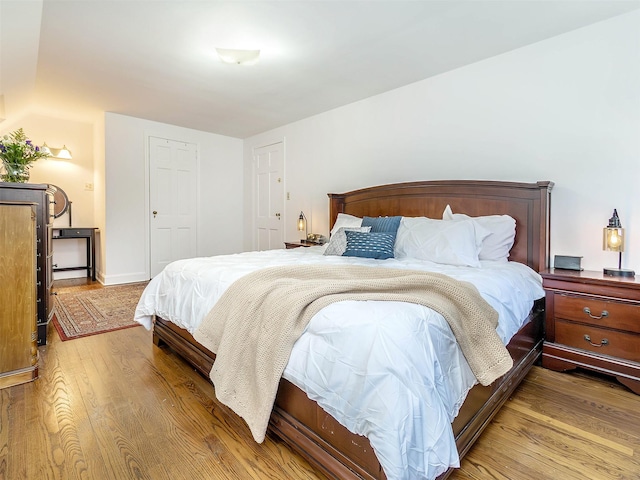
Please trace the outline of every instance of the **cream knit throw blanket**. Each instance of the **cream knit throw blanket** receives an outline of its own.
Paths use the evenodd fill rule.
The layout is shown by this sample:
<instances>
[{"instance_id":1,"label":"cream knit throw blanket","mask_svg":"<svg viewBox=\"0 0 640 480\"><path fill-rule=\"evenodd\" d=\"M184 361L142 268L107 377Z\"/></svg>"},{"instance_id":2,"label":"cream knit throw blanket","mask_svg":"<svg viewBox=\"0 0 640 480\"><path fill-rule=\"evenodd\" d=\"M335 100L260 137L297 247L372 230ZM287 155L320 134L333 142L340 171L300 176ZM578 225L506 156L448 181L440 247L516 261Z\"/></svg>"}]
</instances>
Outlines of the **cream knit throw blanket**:
<instances>
[{"instance_id":1,"label":"cream knit throw blanket","mask_svg":"<svg viewBox=\"0 0 640 480\"><path fill-rule=\"evenodd\" d=\"M480 295L474 286L440 274L408 270L351 266L300 265L267 268L249 274L234 282L222 295L193 335L197 341L217 355L210 376L218 399L246 420L257 443L263 442L280 380L294 344L314 314L331 303L348 300L376 300L409 302L427 306L442 314L449 324L473 372L481 384L488 385L511 368L512 360L496 331L498 313Z\"/></svg>"}]
</instances>

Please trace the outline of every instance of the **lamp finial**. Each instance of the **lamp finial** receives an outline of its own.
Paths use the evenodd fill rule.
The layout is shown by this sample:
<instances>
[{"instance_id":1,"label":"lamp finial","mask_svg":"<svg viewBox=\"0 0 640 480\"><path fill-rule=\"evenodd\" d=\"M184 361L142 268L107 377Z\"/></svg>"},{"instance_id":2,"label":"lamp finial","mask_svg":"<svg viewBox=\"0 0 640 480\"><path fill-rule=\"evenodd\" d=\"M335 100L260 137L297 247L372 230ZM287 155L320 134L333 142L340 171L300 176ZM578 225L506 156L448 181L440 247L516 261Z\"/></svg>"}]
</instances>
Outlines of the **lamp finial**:
<instances>
[{"instance_id":1,"label":"lamp finial","mask_svg":"<svg viewBox=\"0 0 640 480\"><path fill-rule=\"evenodd\" d=\"M621 223L619 217L617 213L617 209L614 209L613 214L609 221L608 227L611 228L621 228Z\"/></svg>"}]
</instances>

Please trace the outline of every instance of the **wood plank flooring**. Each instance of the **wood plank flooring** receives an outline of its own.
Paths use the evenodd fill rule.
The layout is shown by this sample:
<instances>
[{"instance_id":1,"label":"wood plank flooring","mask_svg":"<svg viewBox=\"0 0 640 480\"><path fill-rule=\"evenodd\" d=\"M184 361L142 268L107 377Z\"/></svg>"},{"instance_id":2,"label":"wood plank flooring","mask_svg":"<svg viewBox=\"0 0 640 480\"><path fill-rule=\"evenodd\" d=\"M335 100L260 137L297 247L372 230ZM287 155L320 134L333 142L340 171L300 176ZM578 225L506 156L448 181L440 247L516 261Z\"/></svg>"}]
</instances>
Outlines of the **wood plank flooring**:
<instances>
[{"instance_id":1,"label":"wood plank flooring","mask_svg":"<svg viewBox=\"0 0 640 480\"><path fill-rule=\"evenodd\" d=\"M40 377L34 382L0 390L0 480L39 479L322 479L308 463L277 439L269 436L263 444L256 444L242 420L216 401L212 385L170 351L153 346L150 333L140 326L62 342L51 327L48 346L40 347ZM640 479L640 397L608 378L579 373L566 375L535 367L450 478L456 480L507 479L511 480Z\"/></svg>"}]
</instances>

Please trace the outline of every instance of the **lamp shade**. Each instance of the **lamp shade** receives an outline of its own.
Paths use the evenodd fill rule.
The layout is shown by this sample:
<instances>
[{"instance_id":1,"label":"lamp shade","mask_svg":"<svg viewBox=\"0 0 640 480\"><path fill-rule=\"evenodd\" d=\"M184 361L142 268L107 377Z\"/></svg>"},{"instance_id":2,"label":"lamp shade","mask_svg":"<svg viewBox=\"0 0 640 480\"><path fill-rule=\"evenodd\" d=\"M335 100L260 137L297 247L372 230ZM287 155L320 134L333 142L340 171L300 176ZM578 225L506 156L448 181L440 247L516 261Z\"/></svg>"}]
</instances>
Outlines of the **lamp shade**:
<instances>
[{"instance_id":1,"label":"lamp shade","mask_svg":"<svg viewBox=\"0 0 640 480\"><path fill-rule=\"evenodd\" d=\"M66 145L64 145L59 151L56 157L62 159L72 159L72 156L70 150L67 149Z\"/></svg>"},{"instance_id":2,"label":"lamp shade","mask_svg":"<svg viewBox=\"0 0 640 480\"><path fill-rule=\"evenodd\" d=\"M49 156L53 155L52 154L52 153L46 142L40 147L40 151L45 154Z\"/></svg>"},{"instance_id":3,"label":"lamp shade","mask_svg":"<svg viewBox=\"0 0 640 480\"><path fill-rule=\"evenodd\" d=\"M615 228L605 227L603 230L603 250L607 251L622 252L624 251L624 228Z\"/></svg>"},{"instance_id":4,"label":"lamp shade","mask_svg":"<svg viewBox=\"0 0 640 480\"><path fill-rule=\"evenodd\" d=\"M297 227L298 231L305 231L306 227L306 218L303 212L301 210L298 220Z\"/></svg>"}]
</instances>

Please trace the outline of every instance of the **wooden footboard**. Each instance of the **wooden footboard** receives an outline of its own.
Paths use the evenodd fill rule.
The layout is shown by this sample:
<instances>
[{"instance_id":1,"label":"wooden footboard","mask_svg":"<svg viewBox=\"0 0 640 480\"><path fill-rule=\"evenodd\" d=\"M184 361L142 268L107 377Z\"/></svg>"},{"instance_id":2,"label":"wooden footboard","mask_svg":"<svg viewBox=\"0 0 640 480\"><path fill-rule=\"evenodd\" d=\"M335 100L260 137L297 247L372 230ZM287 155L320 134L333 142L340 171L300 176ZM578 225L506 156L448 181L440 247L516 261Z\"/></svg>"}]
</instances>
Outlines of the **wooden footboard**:
<instances>
[{"instance_id":1,"label":"wooden footboard","mask_svg":"<svg viewBox=\"0 0 640 480\"><path fill-rule=\"evenodd\" d=\"M303 391L286 380L282 378L269 426L269 432L280 438L328 477L343 480L380 480L386 477L369 442L365 437L351 433L328 414L314 401L309 399ZM530 320L512 339L507 347L514 361L514 366L507 374L490 386L476 385L470 392L453 424L457 447L461 457L467 452L483 430L541 355L543 318L543 303L539 300L530 316ZM215 355L197 343L188 332L160 318L156 318L154 330L154 343L159 346L167 345L208 378ZM441 475L440 480L446 478L450 472Z\"/></svg>"}]
</instances>

